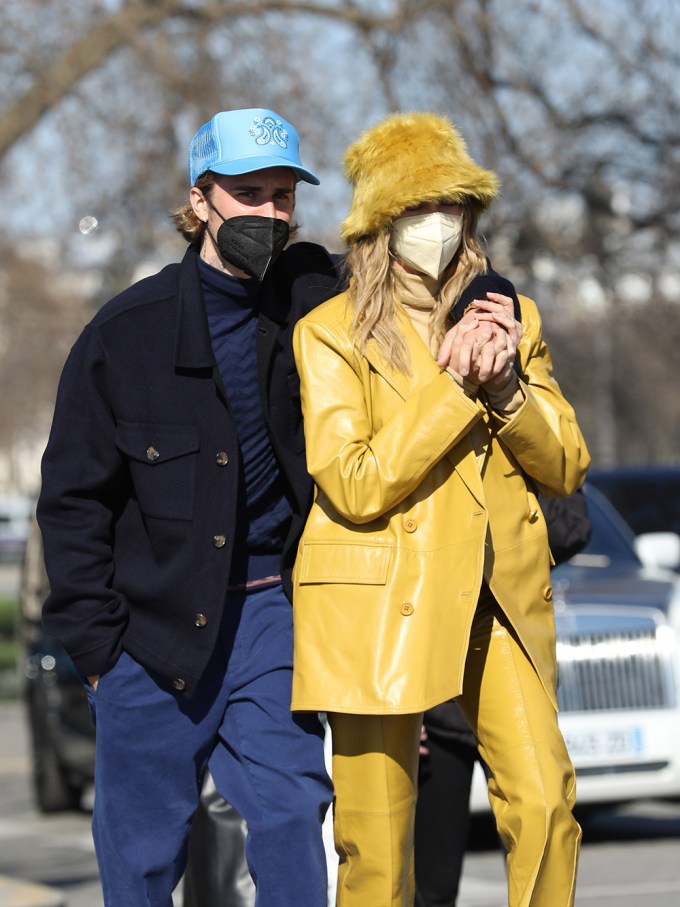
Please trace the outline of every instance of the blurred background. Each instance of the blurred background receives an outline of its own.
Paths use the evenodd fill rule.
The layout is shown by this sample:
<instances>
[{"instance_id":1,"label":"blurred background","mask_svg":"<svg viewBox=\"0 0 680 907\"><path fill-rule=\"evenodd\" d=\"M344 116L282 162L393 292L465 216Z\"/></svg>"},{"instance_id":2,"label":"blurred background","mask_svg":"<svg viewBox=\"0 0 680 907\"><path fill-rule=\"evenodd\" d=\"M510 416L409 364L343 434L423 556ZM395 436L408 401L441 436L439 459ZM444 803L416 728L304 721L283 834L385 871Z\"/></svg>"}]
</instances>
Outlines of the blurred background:
<instances>
[{"instance_id":1,"label":"blurred background","mask_svg":"<svg viewBox=\"0 0 680 907\"><path fill-rule=\"evenodd\" d=\"M303 158L323 178L320 188L302 186L297 197L302 236L341 250L338 229L350 197L341 171L343 150L363 129L394 109L431 109L451 116L467 139L473 156L502 177L502 195L482 224L494 265L540 304L561 387L575 406L597 465L680 461L680 402L673 365L680 336L680 52L680 4L668 0L416 0L245 0L4 0L0 9L0 180L5 212L0 225L0 493L35 493L59 370L75 336L97 306L133 280L181 256L184 242L173 232L167 214L188 196L187 148L194 131L218 109L269 105L290 119L301 133Z\"/></svg>"},{"instance_id":2,"label":"blurred background","mask_svg":"<svg viewBox=\"0 0 680 907\"><path fill-rule=\"evenodd\" d=\"M271 106L298 126L304 161L323 178L319 188L302 185L297 196L301 234L341 252L339 230L350 196L341 168L343 152L362 130L392 110L429 109L448 114L459 125L476 160L500 174L503 194L482 223L494 265L540 304L559 382L575 407L597 467L680 463L680 401L674 364L680 339L680 5L670 0L372 0L3 0L0 10L0 191L5 199L0 238L0 559L16 559L25 539L28 515L39 484L39 462L48 434L58 376L72 342L98 306L129 283L182 256L184 244L170 225L169 212L188 198L187 148L194 131L220 108Z\"/></svg>"},{"instance_id":3,"label":"blurred background","mask_svg":"<svg viewBox=\"0 0 680 907\"><path fill-rule=\"evenodd\" d=\"M168 213L188 198L187 147L196 129L221 108L270 106L292 121L301 134L303 162L321 176L321 187L300 186L297 205L301 236L342 252L339 230L350 197L342 172L343 151L363 130L392 110L429 109L451 116L466 138L474 158L501 176L502 194L482 223L493 265L539 303L560 384L577 411L597 469L680 465L680 401L676 373L680 335L680 3L669 0L290 0L3 0L0 8L0 191L5 200L0 237L0 698L17 694L15 619L20 566L60 369L77 334L100 305L131 282L181 257L185 245L171 227Z\"/></svg>"},{"instance_id":4,"label":"blurred background","mask_svg":"<svg viewBox=\"0 0 680 907\"><path fill-rule=\"evenodd\" d=\"M268 105L292 121L301 133L303 161L321 176L320 188L301 185L297 197L301 235L341 252L339 230L350 196L342 171L343 152L362 130L393 110L428 109L449 115L460 128L476 160L499 173L503 193L482 223L493 264L540 305L559 383L575 407L597 467L680 463L680 401L675 366L680 334L680 4L670 0L362 0L4 0L0 8L0 192L5 200L0 240L0 561L20 559L52 414L56 384L70 345L97 307L131 282L182 256L184 246L167 215L188 198L187 149L194 131L219 109Z\"/></svg>"}]
</instances>

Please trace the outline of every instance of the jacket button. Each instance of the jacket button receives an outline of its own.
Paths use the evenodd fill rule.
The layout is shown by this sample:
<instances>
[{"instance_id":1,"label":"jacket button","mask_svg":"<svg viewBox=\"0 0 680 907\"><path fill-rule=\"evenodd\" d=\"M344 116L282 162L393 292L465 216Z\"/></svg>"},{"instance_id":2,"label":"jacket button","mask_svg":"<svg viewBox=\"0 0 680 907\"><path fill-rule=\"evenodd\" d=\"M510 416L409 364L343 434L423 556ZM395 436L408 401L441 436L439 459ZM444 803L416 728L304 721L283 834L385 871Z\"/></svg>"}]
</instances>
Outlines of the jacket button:
<instances>
[{"instance_id":1,"label":"jacket button","mask_svg":"<svg viewBox=\"0 0 680 907\"><path fill-rule=\"evenodd\" d=\"M553 591L552 586L549 585L544 588L543 593L543 597L545 601L552 601L553 597Z\"/></svg>"},{"instance_id":2,"label":"jacket button","mask_svg":"<svg viewBox=\"0 0 680 907\"><path fill-rule=\"evenodd\" d=\"M184 679L180 677L173 679L172 684L174 688L178 691L183 691L186 687L186 683Z\"/></svg>"},{"instance_id":3,"label":"jacket button","mask_svg":"<svg viewBox=\"0 0 680 907\"><path fill-rule=\"evenodd\" d=\"M403 525L404 530L408 533L414 533L417 527L417 524L415 520L410 518L404 520Z\"/></svg>"},{"instance_id":4,"label":"jacket button","mask_svg":"<svg viewBox=\"0 0 680 907\"><path fill-rule=\"evenodd\" d=\"M219 451L216 455L215 459L218 466L224 466L228 464L229 460L228 454L224 451Z\"/></svg>"},{"instance_id":5,"label":"jacket button","mask_svg":"<svg viewBox=\"0 0 680 907\"><path fill-rule=\"evenodd\" d=\"M539 518L539 514L537 510L533 509L529 511L528 518L529 522L532 523L536 522Z\"/></svg>"},{"instance_id":6,"label":"jacket button","mask_svg":"<svg viewBox=\"0 0 680 907\"><path fill-rule=\"evenodd\" d=\"M194 623L197 628L202 628L206 626L208 622L206 615L201 613L197 613L194 619Z\"/></svg>"},{"instance_id":7,"label":"jacket button","mask_svg":"<svg viewBox=\"0 0 680 907\"><path fill-rule=\"evenodd\" d=\"M213 543L216 548L223 548L226 544L226 536L222 534L218 534L213 537Z\"/></svg>"},{"instance_id":8,"label":"jacket button","mask_svg":"<svg viewBox=\"0 0 680 907\"><path fill-rule=\"evenodd\" d=\"M414 612L414 606L409 602L404 602L400 607L400 611L403 616L411 616Z\"/></svg>"},{"instance_id":9,"label":"jacket button","mask_svg":"<svg viewBox=\"0 0 680 907\"><path fill-rule=\"evenodd\" d=\"M157 449L153 446L149 446L146 451L146 456L148 460L153 462L158 459L160 455Z\"/></svg>"}]
</instances>

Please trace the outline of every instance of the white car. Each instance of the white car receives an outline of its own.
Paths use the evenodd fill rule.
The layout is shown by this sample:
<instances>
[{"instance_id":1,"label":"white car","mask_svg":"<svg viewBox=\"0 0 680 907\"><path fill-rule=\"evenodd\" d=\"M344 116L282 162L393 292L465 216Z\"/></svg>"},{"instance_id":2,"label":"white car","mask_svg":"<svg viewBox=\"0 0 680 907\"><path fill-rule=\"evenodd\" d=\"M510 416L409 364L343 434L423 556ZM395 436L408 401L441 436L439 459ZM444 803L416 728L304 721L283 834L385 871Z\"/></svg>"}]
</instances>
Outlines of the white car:
<instances>
[{"instance_id":1,"label":"white car","mask_svg":"<svg viewBox=\"0 0 680 907\"><path fill-rule=\"evenodd\" d=\"M0 496L0 562L8 561L15 562L21 561L26 543L35 502L31 497L18 495Z\"/></svg>"},{"instance_id":2,"label":"white car","mask_svg":"<svg viewBox=\"0 0 680 907\"><path fill-rule=\"evenodd\" d=\"M577 802L581 805L632 801L637 799L680 798L680 575L655 566L644 566L637 552L645 549L604 497L593 488L585 487L593 530L591 540L585 550L552 572L557 639L559 722L577 774ZM479 766L473 782L472 810L477 813L489 809L484 776Z\"/></svg>"}]
</instances>

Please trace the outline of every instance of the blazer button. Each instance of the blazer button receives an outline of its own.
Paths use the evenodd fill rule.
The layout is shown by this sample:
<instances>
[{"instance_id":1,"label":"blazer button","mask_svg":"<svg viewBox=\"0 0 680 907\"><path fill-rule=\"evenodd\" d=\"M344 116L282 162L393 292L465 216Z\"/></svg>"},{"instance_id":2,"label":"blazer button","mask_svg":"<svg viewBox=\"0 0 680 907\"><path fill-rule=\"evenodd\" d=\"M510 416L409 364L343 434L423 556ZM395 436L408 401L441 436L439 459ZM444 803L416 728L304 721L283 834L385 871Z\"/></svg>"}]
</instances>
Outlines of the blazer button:
<instances>
[{"instance_id":1,"label":"blazer button","mask_svg":"<svg viewBox=\"0 0 680 907\"><path fill-rule=\"evenodd\" d=\"M157 449L153 446L149 446L146 451L146 456L148 460L153 462L158 459L160 455Z\"/></svg>"},{"instance_id":2,"label":"blazer button","mask_svg":"<svg viewBox=\"0 0 680 907\"><path fill-rule=\"evenodd\" d=\"M184 679L180 677L173 679L172 684L174 688L178 691L183 691L186 687L186 683Z\"/></svg>"},{"instance_id":3,"label":"blazer button","mask_svg":"<svg viewBox=\"0 0 680 907\"><path fill-rule=\"evenodd\" d=\"M215 459L218 466L222 467L228 464L229 460L228 454L224 451L219 451L216 455Z\"/></svg>"},{"instance_id":4,"label":"blazer button","mask_svg":"<svg viewBox=\"0 0 680 907\"><path fill-rule=\"evenodd\" d=\"M207 625L208 621L206 615L201 613L197 613L194 619L194 623L197 628L203 628Z\"/></svg>"},{"instance_id":5,"label":"blazer button","mask_svg":"<svg viewBox=\"0 0 680 907\"><path fill-rule=\"evenodd\" d=\"M417 524L415 520L410 518L404 520L403 525L404 530L408 533L413 533L417 528Z\"/></svg>"},{"instance_id":6,"label":"blazer button","mask_svg":"<svg viewBox=\"0 0 680 907\"><path fill-rule=\"evenodd\" d=\"M539 514L537 510L531 510L529 512L528 516L528 520L531 524L532 523L536 522L539 518Z\"/></svg>"},{"instance_id":7,"label":"blazer button","mask_svg":"<svg viewBox=\"0 0 680 907\"><path fill-rule=\"evenodd\" d=\"M213 537L213 543L216 548L223 548L226 544L226 536L222 534L218 534Z\"/></svg>"},{"instance_id":8,"label":"blazer button","mask_svg":"<svg viewBox=\"0 0 680 907\"><path fill-rule=\"evenodd\" d=\"M409 602L404 602L400 607L400 613L404 616L411 616L414 612L414 606Z\"/></svg>"},{"instance_id":9,"label":"blazer button","mask_svg":"<svg viewBox=\"0 0 680 907\"><path fill-rule=\"evenodd\" d=\"M543 597L545 601L552 601L553 597L553 591L552 586L549 585L544 588L543 593Z\"/></svg>"}]
</instances>

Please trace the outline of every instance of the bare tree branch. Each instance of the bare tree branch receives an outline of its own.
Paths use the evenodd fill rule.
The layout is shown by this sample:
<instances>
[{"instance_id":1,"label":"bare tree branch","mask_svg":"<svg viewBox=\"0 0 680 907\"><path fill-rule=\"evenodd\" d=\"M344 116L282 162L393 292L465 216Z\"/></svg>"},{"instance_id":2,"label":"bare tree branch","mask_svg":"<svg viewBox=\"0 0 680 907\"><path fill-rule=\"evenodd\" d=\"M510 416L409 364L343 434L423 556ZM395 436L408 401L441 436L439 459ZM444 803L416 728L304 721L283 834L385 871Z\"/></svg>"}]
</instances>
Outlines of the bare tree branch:
<instances>
[{"instance_id":1,"label":"bare tree branch","mask_svg":"<svg viewBox=\"0 0 680 907\"><path fill-rule=\"evenodd\" d=\"M55 62L39 71L29 89L12 99L0 116L0 160L13 145L36 125L44 114L70 94L83 78L99 66L115 51L137 40L139 31L156 27L173 18L224 25L225 21L268 13L305 14L348 23L367 35L374 29L389 30L399 26L404 20L404 12L399 6L394 14L368 14L350 2L330 6L320 3L285 0L259 0L255 2L231 2L224 0L196 5L177 0L131 0L119 10L94 24L71 44ZM438 4L431 2L418 4L424 9Z\"/></svg>"}]
</instances>

